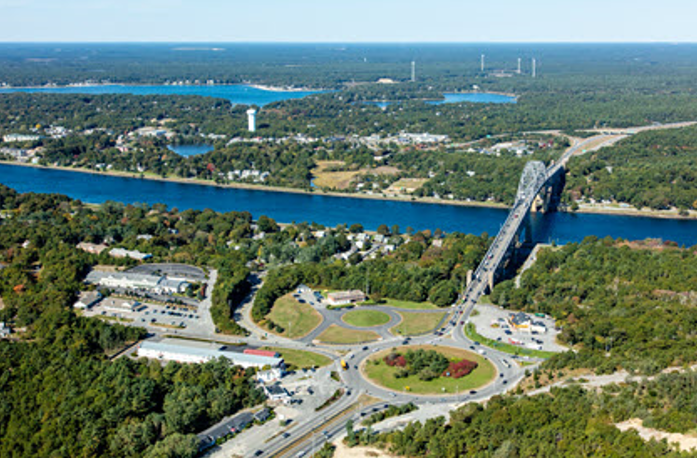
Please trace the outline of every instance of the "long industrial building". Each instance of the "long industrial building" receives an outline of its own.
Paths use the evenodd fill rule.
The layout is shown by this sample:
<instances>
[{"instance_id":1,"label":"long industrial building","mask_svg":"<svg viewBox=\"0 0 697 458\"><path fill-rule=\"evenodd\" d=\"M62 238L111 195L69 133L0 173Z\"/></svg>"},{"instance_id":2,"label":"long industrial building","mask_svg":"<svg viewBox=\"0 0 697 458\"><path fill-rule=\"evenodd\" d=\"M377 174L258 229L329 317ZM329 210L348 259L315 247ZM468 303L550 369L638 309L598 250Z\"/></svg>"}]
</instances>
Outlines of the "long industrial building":
<instances>
[{"instance_id":1,"label":"long industrial building","mask_svg":"<svg viewBox=\"0 0 697 458\"><path fill-rule=\"evenodd\" d=\"M190 284L182 279L170 279L164 276L123 272L104 272L92 271L86 276L86 282L110 288L120 288L151 291L157 293L183 293Z\"/></svg>"},{"instance_id":2,"label":"long industrial building","mask_svg":"<svg viewBox=\"0 0 697 458\"><path fill-rule=\"evenodd\" d=\"M165 361L175 361L183 363L202 363L223 357L229 360L235 365L245 368L252 367L260 369L266 367L283 370L284 366L284 358L250 354L232 351L227 351L227 346L174 339L165 339L161 342L145 341L140 344L137 352L138 356Z\"/></svg>"}]
</instances>

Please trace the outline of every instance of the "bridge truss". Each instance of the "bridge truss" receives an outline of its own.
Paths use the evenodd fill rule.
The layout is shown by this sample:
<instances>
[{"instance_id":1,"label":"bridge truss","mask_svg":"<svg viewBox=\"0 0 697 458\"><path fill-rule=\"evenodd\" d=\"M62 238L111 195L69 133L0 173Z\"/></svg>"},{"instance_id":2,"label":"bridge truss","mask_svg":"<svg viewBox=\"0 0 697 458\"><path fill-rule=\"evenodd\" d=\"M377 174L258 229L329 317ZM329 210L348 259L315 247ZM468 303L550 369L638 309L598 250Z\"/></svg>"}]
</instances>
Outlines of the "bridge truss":
<instances>
[{"instance_id":1,"label":"bridge truss","mask_svg":"<svg viewBox=\"0 0 697 458\"><path fill-rule=\"evenodd\" d=\"M519 183L516 199L517 202L523 201L528 198L534 197L547 180L547 170L543 162L539 161L531 161L526 164Z\"/></svg>"}]
</instances>

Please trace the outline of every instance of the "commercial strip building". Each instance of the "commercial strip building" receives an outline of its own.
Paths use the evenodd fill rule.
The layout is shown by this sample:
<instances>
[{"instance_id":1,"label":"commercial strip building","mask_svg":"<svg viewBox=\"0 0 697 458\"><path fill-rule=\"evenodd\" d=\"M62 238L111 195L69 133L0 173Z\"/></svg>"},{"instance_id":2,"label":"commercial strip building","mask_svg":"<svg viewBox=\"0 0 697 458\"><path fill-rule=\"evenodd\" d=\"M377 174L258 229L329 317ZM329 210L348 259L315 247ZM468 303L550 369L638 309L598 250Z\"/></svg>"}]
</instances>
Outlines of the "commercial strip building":
<instances>
[{"instance_id":1,"label":"commercial strip building","mask_svg":"<svg viewBox=\"0 0 697 458\"><path fill-rule=\"evenodd\" d=\"M286 367L283 358L248 354L229 350L227 346L223 345L190 341L178 339L164 339L159 342L145 341L140 344L137 351L138 356L165 361L175 361L183 363L202 363L223 357L231 361L234 365L246 368L250 367L259 369L266 368L282 370Z\"/></svg>"},{"instance_id":2,"label":"commercial strip building","mask_svg":"<svg viewBox=\"0 0 697 458\"><path fill-rule=\"evenodd\" d=\"M121 288L135 290L145 290L160 294L165 294L184 293L190 284L182 279L171 279L164 276L123 272L105 272L91 271L86 278L86 282L110 288Z\"/></svg>"},{"instance_id":3,"label":"commercial strip building","mask_svg":"<svg viewBox=\"0 0 697 458\"><path fill-rule=\"evenodd\" d=\"M327 296L327 300L329 304L334 306L341 305L346 305L366 301L366 295L362 291L358 290L351 290L349 291L337 292L329 293Z\"/></svg>"}]
</instances>

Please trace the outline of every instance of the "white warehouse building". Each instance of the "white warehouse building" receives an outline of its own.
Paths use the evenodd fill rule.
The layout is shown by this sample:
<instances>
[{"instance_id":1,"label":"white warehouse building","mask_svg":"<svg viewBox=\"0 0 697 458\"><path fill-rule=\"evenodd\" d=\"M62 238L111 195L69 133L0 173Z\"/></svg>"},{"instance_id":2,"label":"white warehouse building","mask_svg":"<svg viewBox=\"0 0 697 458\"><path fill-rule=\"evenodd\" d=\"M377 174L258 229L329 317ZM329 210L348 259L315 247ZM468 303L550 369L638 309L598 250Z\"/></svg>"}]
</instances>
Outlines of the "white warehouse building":
<instances>
[{"instance_id":1,"label":"white warehouse building","mask_svg":"<svg viewBox=\"0 0 697 458\"><path fill-rule=\"evenodd\" d=\"M267 368L283 370L285 366L283 358L255 355L232 351L226 351L226 346L173 339L165 339L159 342L145 341L139 345L137 353L139 357L143 357L165 361L175 361L183 363L202 363L223 357L231 361L234 365L246 368L252 367L258 369Z\"/></svg>"},{"instance_id":2,"label":"white warehouse building","mask_svg":"<svg viewBox=\"0 0 697 458\"><path fill-rule=\"evenodd\" d=\"M123 272L103 272L91 271L86 278L86 282L110 288L122 288L138 290L149 290L158 293L184 293L190 284L182 279L171 279L161 276Z\"/></svg>"}]
</instances>

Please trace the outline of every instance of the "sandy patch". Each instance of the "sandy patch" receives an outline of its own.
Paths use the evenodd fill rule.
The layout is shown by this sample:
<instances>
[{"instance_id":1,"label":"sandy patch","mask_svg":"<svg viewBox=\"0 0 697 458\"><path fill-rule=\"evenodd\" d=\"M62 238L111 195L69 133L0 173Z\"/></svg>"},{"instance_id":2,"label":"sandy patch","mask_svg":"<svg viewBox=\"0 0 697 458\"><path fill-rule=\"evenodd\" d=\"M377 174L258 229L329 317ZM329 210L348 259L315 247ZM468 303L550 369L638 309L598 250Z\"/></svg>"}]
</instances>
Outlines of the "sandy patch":
<instances>
[{"instance_id":1,"label":"sandy patch","mask_svg":"<svg viewBox=\"0 0 697 458\"><path fill-rule=\"evenodd\" d=\"M681 451L689 451L697 448L697 436L675 433L670 433L654 429L644 427L641 419L634 418L614 425L622 431L632 430L636 430L641 438L647 441L652 439L659 441L666 439L669 444L677 445L677 449Z\"/></svg>"},{"instance_id":2,"label":"sandy patch","mask_svg":"<svg viewBox=\"0 0 697 458\"><path fill-rule=\"evenodd\" d=\"M343 442L343 440L338 440L333 444L337 446L334 455L335 458L393 458L397 455L393 455L379 449L375 448L359 446L351 448L347 447Z\"/></svg>"},{"instance_id":3,"label":"sandy patch","mask_svg":"<svg viewBox=\"0 0 697 458\"><path fill-rule=\"evenodd\" d=\"M389 194L410 194L424 185L429 179L411 178L402 178L396 182L391 185L385 192Z\"/></svg>"}]
</instances>

